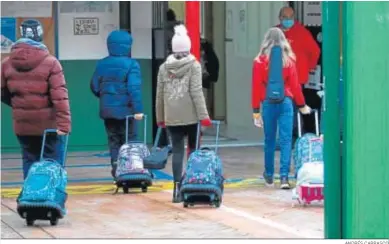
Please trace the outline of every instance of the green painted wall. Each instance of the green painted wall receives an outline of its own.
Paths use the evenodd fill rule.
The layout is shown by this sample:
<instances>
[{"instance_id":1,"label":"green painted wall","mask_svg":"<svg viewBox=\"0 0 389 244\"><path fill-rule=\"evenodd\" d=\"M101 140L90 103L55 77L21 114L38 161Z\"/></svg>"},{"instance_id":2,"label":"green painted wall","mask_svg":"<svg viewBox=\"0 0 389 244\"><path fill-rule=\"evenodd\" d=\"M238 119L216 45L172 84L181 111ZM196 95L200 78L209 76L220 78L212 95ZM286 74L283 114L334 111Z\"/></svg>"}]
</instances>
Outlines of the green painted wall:
<instances>
[{"instance_id":1,"label":"green painted wall","mask_svg":"<svg viewBox=\"0 0 389 244\"><path fill-rule=\"evenodd\" d=\"M61 61L68 87L72 117L72 133L69 140L69 151L76 151L101 150L107 150L107 139L104 127L103 122L99 117L99 106L98 99L94 97L90 91L90 79L93 73L95 67L96 61L86 60L73 60L71 61ZM145 114L149 114L148 125L148 142L152 142L152 91L151 60L138 60L142 69L143 87L142 86ZM11 116L11 110L5 106L2 106L1 117L1 148L3 152L12 152L19 151L19 145L13 131Z\"/></svg>"},{"instance_id":2,"label":"green painted wall","mask_svg":"<svg viewBox=\"0 0 389 244\"><path fill-rule=\"evenodd\" d=\"M343 41L345 45L343 51L345 91L344 105L345 109L345 157L344 161L346 169L343 176L345 178L343 188L346 189L343 215L344 229L343 238L371 239L376 238L389 239L389 233L389 145L389 101L388 97L389 85L389 2L351 2L344 2L344 11L343 16L345 37Z\"/></svg>"},{"instance_id":3,"label":"green painted wall","mask_svg":"<svg viewBox=\"0 0 389 244\"><path fill-rule=\"evenodd\" d=\"M19 144L15 135L13 131L12 116L10 107L7 106L3 104L1 104L1 120L0 118L1 126L1 149L2 153L11 151L14 152L19 150Z\"/></svg>"}]
</instances>

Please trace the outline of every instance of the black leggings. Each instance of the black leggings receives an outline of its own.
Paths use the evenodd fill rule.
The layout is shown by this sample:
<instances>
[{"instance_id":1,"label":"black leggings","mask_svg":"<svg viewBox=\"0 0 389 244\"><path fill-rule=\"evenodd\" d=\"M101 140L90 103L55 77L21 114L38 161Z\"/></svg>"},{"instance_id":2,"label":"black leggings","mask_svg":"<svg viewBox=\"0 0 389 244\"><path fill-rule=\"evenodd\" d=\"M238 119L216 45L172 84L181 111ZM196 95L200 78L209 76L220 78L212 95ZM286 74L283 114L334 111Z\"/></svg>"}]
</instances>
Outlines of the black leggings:
<instances>
[{"instance_id":1,"label":"black leggings","mask_svg":"<svg viewBox=\"0 0 389 244\"><path fill-rule=\"evenodd\" d=\"M167 127L170 133L172 141L172 147L173 145L172 152L173 153L172 164L174 182L180 182L181 180L183 168L183 163L185 152L185 136L188 136L188 145L190 153L194 151L196 146L196 142L197 130L198 124L190 124L192 125L176 126L171 126Z\"/></svg>"}]
</instances>

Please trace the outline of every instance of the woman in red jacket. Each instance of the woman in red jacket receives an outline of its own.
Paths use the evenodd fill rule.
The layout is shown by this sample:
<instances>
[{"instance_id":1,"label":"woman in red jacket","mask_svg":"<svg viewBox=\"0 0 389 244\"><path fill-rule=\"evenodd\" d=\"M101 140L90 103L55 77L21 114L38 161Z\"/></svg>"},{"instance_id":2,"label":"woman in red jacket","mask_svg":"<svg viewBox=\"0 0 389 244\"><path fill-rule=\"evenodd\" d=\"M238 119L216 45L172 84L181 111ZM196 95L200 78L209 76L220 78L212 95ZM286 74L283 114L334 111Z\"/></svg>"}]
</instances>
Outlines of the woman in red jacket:
<instances>
[{"instance_id":1,"label":"woman in red jacket","mask_svg":"<svg viewBox=\"0 0 389 244\"><path fill-rule=\"evenodd\" d=\"M281 189L290 189L288 178L290 165L292 146L293 112L293 100L295 101L301 113L306 114L310 113L311 109L305 104L305 100L298 79L295 63L295 56L282 31L278 28L271 28L266 34L258 55L255 59L253 64L252 85L252 100L253 116L256 126L260 127L264 126L265 142L265 171L263 175L267 185L273 185L274 169L274 158L276 143L276 138L277 126L279 126L279 140L281 152L280 165ZM269 76L268 74L270 62L269 61L270 54L274 46L280 47L282 56L282 70L278 70L283 73L277 75L282 77L284 89L284 98L280 101L275 103L268 100L266 94ZM262 104L263 121L260 111Z\"/></svg>"}]
</instances>

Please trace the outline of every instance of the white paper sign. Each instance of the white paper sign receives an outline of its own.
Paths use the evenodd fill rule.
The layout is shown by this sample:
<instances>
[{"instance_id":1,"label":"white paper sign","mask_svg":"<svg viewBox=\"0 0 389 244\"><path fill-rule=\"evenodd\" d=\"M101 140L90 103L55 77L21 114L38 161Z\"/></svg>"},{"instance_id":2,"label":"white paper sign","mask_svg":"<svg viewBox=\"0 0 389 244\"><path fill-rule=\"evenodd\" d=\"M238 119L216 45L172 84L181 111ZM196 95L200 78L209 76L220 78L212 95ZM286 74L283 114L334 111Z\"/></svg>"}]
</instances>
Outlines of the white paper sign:
<instances>
[{"instance_id":1,"label":"white paper sign","mask_svg":"<svg viewBox=\"0 0 389 244\"><path fill-rule=\"evenodd\" d=\"M81 2L58 2L58 30L59 58L62 60L87 60L100 59L108 55L106 40L111 31L119 28L119 2Z\"/></svg>"},{"instance_id":2,"label":"white paper sign","mask_svg":"<svg viewBox=\"0 0 389 244\"><path fill-rule=\"evenodd\" d=\"M248 14L247 3L245 2L238 2L239 6L240 5L237 13L238 15L236 19L237 22L235 23L237 28L235 30L236 35L233 35L238 37L240 38L236 38L234 42L235 46L235 52L237 56L246 57L248 52L247 48L248 34Z\"/></svg>"},{"instance_id":3,"label":"white paper sign","mask_svg":"<svg viewBox=\"0 0 389 244\"><path fill-rule=\"evenodd\" d=\"M73 19L74 23L73 25L74 35L98 35L99 33L99 19L97 18L75 18Z\"/></svg>"},{"instance_id":4,"label":"white paper sign","mask_svg":"<svg viewBox=\"0 0 389 244\"><path fill-rule=\"evenodd\" d=\"M321 26L322 24L322 3L319 1L306 1L305 3L304 1L303 21L305 26Z\"/></svg>"},{"instance_id":5,"label":"white paper sign","mask_svg":"<svg viewBox=\"0 0 389 244\"><path fill-rule=\"evenodd\" d=\"M316 69L313 73L312 70L309 75L309 80L308 82L304 87L309 89L320 90L322 89L321 78L321 66L317 64Z\"/></svg>"},{"instance_id":6,"label":"white paper sign","mask_svg":"<svg viewBox=\"0 0 389 244\"><path fill-rule=\"evenodd\" d=\"M227 9L225 18L226 16L225 24L226 22L225 37L227 39L232 39L233 37L233 11L232 9Z\"/></svg>"}]
</instances>

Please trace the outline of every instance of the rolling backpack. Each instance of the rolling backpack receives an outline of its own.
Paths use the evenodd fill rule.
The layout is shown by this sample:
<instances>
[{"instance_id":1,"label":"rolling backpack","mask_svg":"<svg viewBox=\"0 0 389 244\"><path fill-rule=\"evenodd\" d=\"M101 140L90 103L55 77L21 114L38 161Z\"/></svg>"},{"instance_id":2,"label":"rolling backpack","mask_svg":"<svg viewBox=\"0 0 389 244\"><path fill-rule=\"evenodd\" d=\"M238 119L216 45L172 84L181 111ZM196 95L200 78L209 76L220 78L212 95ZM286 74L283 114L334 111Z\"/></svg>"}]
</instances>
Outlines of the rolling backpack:
<instances>
[{"instance_id":1,"label":"rolling backpack","mask_svg":"<svg viewBox=\"0 0 389 244\"><path fill-rule=\"evenodd\" d=\"M147 117L145 114L143 118L144 126L144 138L143 142L135 141L129 141L128 136L129 129L128 126L129 119L134 119L134 115L129 115L131 116L126 116L126 142L119 150L118 159L116 167L115 178L115 183L117 187L115 192L116 194L121 187L124 193L128 193L130 188L141 188L143 192L147 192L148 187L152 185L152 180L153 176L149 170L144 168L143 161L144 158L150 155L150 152L148 148L146 143L147 133Z\"/></svg>"},{"instance_id":2,"label":"rolling backpack","mask_svg":"<svg viewBox=\"0 0 389 244\"><path fill-rule=\"evenodd\" d=\"M212 123L217 125L216 141L215 150L211 150L210 148L199 148L199 140L201 129L200 123L198 126L196 145L196 150L189 157L185 173L181 181L180 193L182 198L184 207L188 207L189 205L204 204L214 205L216 207L220 207L222 202L222 198L224 187L223 166L222 161L217 152L218 148L219 133L220 121L212 121Z\"/></svg>"},{"instance_id":3,"label":"rolling backpack","mask_svg":"<svg viewBox=\"0 0 389 244\"><path fill-rule=\"evenodd\" d=\"M298 200L300 204L309 204L313 201L318 200L320 201L324 199L324 172L323 149L323 142L319 135L319 127L318 110L312 110L315 114L315 122L316 134L308 133L302 135L301 116L300 112L297 117L298 127L298 138L295 143L295 149L293 153L293 156L295 167L296 187L292 190L292 198Z\"/></svg>"},{"instance_id":4,"label":"rolling backpack","mask_svg":"<svg viewBox=\"0 0 389 244\"><path fill-rule=\"evenodd\" d=\"M280 46L274 46L271 51L270 55L268 81L266 88L266 100L267 100L271 103L280 103L284 100L285 96L283 73L282 50Z\"/></svg>"},{"instance_id":5,"label":"rolling backpack","mask_svg":"<svg viewBox=\"0 0 389 244\"><path fill-rule=\"evenodd\" d=\"M311 162L324 162L323 155L323 142L319 136L319 127L318 110L312 110L315 114L315 120L316 134L311 133L307 133L302 136L301 115L299 112L297 117L298 127L298 138L295 143L295 149L293 153L293 157L295 168L295 175L297 179L298 172L304 163Z\"/></svg>"},{"instance_id":6,"label":"rolling backpack","mask_svg":"<svg viewBox=\"0 0 389 244\"><path fill-rule=\"evenodd\" d=\"M63 218L66 214L65 203L67 199L66 186L67 188L67 172L61 164L52 159L45 159L43 158L47 132L48 133L56 133L56 129L48 129L44 131L40 156L40 160L32 165L25 180L20 194L17 200L17 210L20 216L25 219L28 226L32 226L35 220L49 220L52 226L58 224L58 219ZM65 136L64 165L67 149L68 135Z\"/></svg>"}]
</instances>

